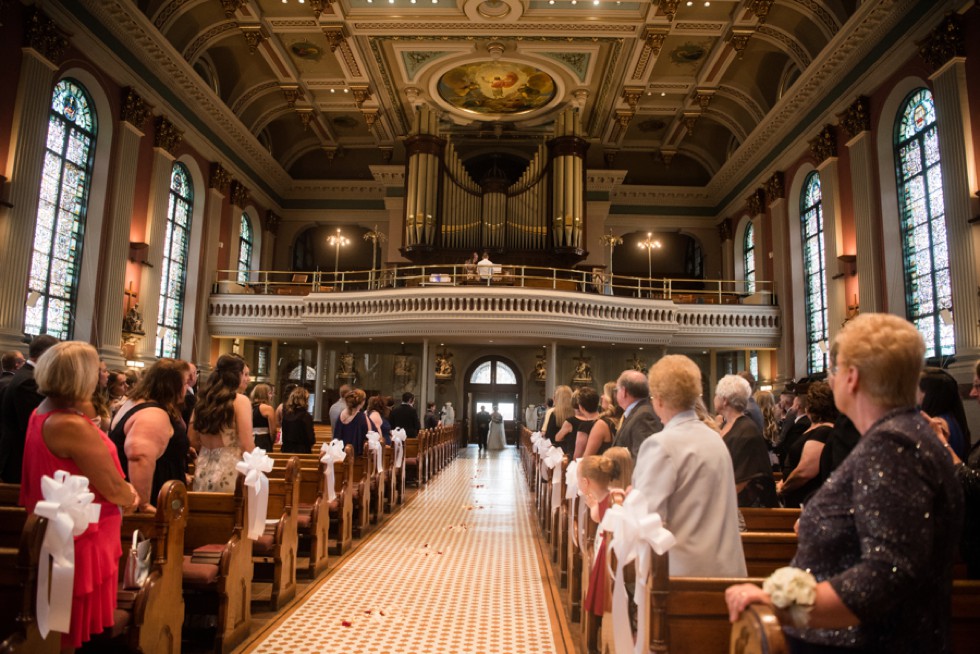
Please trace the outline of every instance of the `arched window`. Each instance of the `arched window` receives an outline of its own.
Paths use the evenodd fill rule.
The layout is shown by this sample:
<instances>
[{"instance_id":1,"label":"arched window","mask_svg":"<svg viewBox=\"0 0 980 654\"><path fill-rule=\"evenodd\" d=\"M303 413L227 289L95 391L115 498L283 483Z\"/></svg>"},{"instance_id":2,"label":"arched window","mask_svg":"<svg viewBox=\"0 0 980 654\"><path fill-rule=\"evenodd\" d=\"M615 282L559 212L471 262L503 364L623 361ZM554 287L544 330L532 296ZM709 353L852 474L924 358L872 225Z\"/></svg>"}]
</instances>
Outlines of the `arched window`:
<instances>
[{"instance_id":1,"label":"arched window","mask_svg":"<svg viewBox=\"0 0 980 654\"><path fill-rule=\"evenodd\" d=\"M249 280L249 272L251 268L251 263L253 247L253 234L251 224L247 214L243 212L241 216L240 227L240 244L238 258L238 282L245 285Z\"/></svg>"},{"instance_id":2,"label":"arched window","mask_svg":"<svg viewBox=\"0 0 980 654\"><path fill-rule=\"evenodd\" d=\"M173 164L166 232L162 265L158 321L156 355L160 357L179 357L184 302L185 282L194 194L189 172L185 165L180 162Z\"/></svg>"},{"instance_id":3,"label":"arched window","mask_svg":"<svg viewBox=\"0 0 980 654\"><path fill-rule=\"evenodd\" d=\"M806 318L807 372L811 374L825 370L827 366L827 296L825 266L825 255L821 187L819 175L814 171L808 175L804 184L800 200L801 230L804 271L804 299Z\"/></svg>"},{"instance_id":4,"label":"arched window","mask_svg":"<svg viewBox=\"0 0 980 654\"><path fill-rule=\"evenodd\" d=\"M755 250L754 227L753 223L749 221L746 226L743 241L743 255L744 277L746 289L747 293L755 293Z\"/></svg>"},{"instance_id":5,"label":"arched window","mask_svg":"<svg viewBox=\"0 0 980 654\"><path fill-rule=\"evenodd\" d=\"M25 321L25 332L33 335L47 333L62 339L72 339L78 284L80 275L83 237L94 156L97 121L92 102L85 89L73 79L63 79L55 86L51 104L33 247Z\"/></svg>"},{"instance_id":6,"label":"arched window","mask_svg":"<svg viewBox=\"0 0 980 654\"><path fill-rule=\"evenodd\" d=\"M483 362L476 367L471 374L470 379L470 384L517 384L517 377L513 370L504 362L491 360Z\"/></svg>"},{"instance_id":7,"label":"arched window","mask_svg":"<svg viewBox=\"0 0 980 654\"><path fill-rule=\"evenodd\" d=\"M927 357L954 354L954 338L951 314L942 310L952 310L951 284L936 114L932 96L928 89L922 88L911 93L900 110L895 129L895 145L898 195L903 247L907 316L916 326L925 341Z\"/></svg>"}]
</instances>

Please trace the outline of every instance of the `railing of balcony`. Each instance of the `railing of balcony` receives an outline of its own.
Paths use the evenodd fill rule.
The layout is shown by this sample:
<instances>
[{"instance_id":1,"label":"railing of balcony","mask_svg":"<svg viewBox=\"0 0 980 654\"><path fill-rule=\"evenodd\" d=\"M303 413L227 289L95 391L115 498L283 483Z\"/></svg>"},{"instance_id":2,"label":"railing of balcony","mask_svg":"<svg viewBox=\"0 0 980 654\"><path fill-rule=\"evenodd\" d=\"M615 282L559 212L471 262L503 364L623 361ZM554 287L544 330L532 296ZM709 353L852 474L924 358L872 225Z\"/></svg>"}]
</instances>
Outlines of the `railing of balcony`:
<instances>
[{"instance_id":1,"label":"railing of balcony","mask_svg":"<svg viewBox=\"0 0 980 654\"><path fill-rule=\"evenodd\" d=\"M672 300L676 303L725 304L746 303L768 305L775 304L770 281L757 281L708 279L654 278L614 275L601 271L496 264L481 267L461 264L451 265L394 266L378 270L323 272L220 270L216 272L212 291L216 294L254 293L272 295L307 295L311 293L346 292L399 288L474 286L539 288L625 297Z\"/></svg>"}]
</instances>

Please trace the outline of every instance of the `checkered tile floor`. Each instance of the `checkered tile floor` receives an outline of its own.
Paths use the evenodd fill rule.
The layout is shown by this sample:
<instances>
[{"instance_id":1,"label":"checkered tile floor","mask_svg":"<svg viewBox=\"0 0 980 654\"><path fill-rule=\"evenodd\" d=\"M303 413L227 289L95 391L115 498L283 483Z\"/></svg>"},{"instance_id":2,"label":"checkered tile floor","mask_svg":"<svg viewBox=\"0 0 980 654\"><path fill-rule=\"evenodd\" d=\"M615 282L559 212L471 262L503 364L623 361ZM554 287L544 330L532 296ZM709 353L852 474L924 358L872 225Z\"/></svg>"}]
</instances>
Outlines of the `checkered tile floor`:
<instances>
[{"instance_id":1,"label":"checkered tile floor","mask_svg":"<svg viewBox=\"0 0 980 654\"><path fill-rule=\"evenodd\" d=\"M447 654L452 653L508 653L521 654L565 652L560 640L556 643L544 582L547 576L539 567L534 525L527 507L527 492L515 448L480 456L472 447L437 475L415 498L345 561L307 600L249 651L265 654L346 653L374 652Z\"/></svg>"}]
</instances>

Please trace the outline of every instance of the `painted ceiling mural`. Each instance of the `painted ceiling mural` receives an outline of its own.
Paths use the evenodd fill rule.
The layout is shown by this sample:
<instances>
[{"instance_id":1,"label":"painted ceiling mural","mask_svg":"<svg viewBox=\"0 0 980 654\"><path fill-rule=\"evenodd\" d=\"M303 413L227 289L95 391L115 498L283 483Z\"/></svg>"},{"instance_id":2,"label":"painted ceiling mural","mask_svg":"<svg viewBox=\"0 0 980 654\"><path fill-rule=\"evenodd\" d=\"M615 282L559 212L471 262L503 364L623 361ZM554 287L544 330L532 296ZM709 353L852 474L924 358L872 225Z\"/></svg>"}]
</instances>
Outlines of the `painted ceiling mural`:
<instances>
[{"instance_id":1,"label":"painted ceiling mural","mask_svg":"<svg viewBox=\"0 0 980 654\"><path fill-rule=\"evenodd\" d=\"M544 106L554 98L556 86L551 76L537 68L512 62L496 61L464 64L453 68L442 75L438 81L438 90L440 97L452 106L469 113L483 115L528 113Z\"/></svg>"}]
</instances>

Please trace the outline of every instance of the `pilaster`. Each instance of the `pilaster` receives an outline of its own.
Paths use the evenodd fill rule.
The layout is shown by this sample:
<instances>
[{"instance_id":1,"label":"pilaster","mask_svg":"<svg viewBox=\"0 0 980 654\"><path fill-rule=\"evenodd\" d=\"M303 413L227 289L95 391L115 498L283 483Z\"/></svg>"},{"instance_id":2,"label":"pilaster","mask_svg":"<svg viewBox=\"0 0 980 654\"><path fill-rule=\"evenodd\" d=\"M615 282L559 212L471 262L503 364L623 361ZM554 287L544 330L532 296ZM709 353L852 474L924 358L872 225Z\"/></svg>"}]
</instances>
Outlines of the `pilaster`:
<instances>
[{"instance_id":1,"label":"pilaster","mask_svg":"<svg viewBox=\"0 0 980 654\"><path fill-rule=\"evenodd\" d=\"M101 282L98 286L97 323L100 340L99 349L100 355L110 368L122 368L126 363L120 349L122 338L122 321L126 306L121 303L126 285L126 262L128 254L139 146L144 135L143 128L148 117L148 108L142 99L130 89L125 89L123 96L122 120L118 123L117 136L116 164L113 168L112 193L104 255L101 268L102 274Z\"/></svg>"},{"instance_id":2,"label":"pilaster","mask_svg":"<svg viewBox=\"0 0 980 654\"><path fill-rule=\"evenodd\" d=\"M884 265L878 228L881 222L878 203L874 200L877 193L876 174L873 151L874 146L870 130L861 130L846 143L850 157L852 200L855 226L858 285L858 304L861 312L880 312L883 307L883 291L884 287L883 270Z\"/></svg>"},{"instance_id":3,"label":"pilaster","mask_svg":"<svg viewBox=\"0 0 980 654\"><path fill-rule=\"evenodd\" d=\"M0 350L23 348L24 312L38 205L52 88L57 62L67 42L55 32L48 19L37 11L28 20L27 33L16 93L8 167L5 175L10 181L9 201L12 206L0 220L0 259L3 263L3 282L0 286Z\"/></svg>"},{"instance_id":4,"label":"pilaster","mask_svg":"<svg viewBox=\"0 0 980 654\"><path fill-rule=\"evenodd\" d=\"M202 251L204 255L202 266L207 275L206 280L202 277L197 289L198 310L196 316L192 357L196 361L210 358L211 340L208 325L208 305L213 286L217 264L219 234L225 195L228 191L230 177L220 163L213 163L210 172L205 206ZM273 365L272 380L274 384L278 373L277 367ZM275 352L271 355L273 363L278 360Z\"/></svg>"},{"instance_id":5,"label":"pilaster","mask_svg":"<svg viewBox=\"0 0 980 654\"><path fill-rule=\"evenodd\" d=\"M837 258L843 254L842 241L841 212L839 169L839 161L837 157L829 157L817 166L821 185L825 257L825 277L827 292L828 345L832 341L846 319L846 297L844 278L838 274L840 266Z\"/></svg>"},{"instance_id":6,"label":"pilaster","mask_svg":"<svg viewBox=\"0 0 980 654\"><path fill-rule=\"evenodd\" d=\"M977 227L971 225L971 196L977 179L965 62L965 57L953 57L930 77L933 82L940 152L942 156L942 175L953 306L955 347L959 364L970 369L980 353L980 331L977 324L980 319L980 299L977 292L980 281L977 258L978 246L975 240Z\"/></svg>"},{"instance_id":7,"label":"pilaster","mask_svg":"<svg viewBox=\"0 0 980 654\"><path fill-rule=\"evenodd\" d=\"M793 377L793 349L794 327L792 318L791 287L787 264L789 257L788 232L788 204L784 196L770 200L769 210L772 226L772 244L773 294L780 313L781 336L776 361L777 370L773 381L783 382Z\"/></svg>"}]
</instances>

